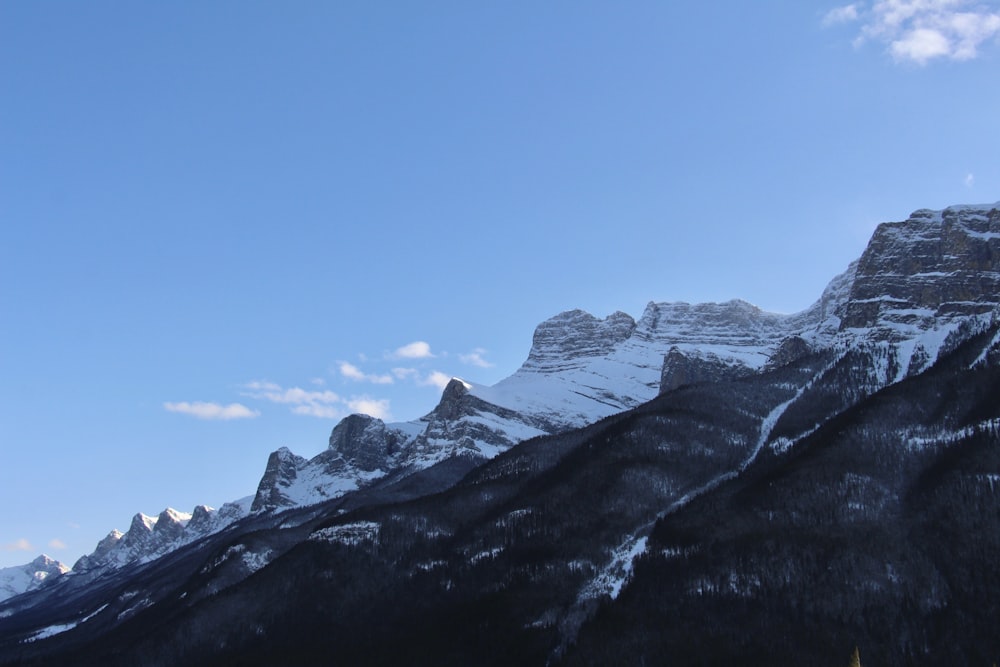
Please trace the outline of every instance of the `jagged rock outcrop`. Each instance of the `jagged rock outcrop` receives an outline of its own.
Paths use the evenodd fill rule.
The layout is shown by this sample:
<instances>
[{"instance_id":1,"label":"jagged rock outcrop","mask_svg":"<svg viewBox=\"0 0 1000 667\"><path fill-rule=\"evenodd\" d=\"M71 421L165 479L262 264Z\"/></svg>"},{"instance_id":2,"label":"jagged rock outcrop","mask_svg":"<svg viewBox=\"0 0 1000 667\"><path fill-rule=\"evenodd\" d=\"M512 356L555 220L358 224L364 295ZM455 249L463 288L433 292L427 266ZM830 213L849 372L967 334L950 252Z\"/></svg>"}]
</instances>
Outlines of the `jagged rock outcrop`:
<instances>
[{"instance_id":1,"label":"jagged rock outcrop","mask_svg":"<svg viewBox=\"0 0 1000 667\"><path fill-rule=\"evenodd\" d=\"M291 487L297 478L299 469L307 462L305 458L294 454L286 447L282 447L269 455L264 474L260 481L251 509L255 512L265 508L274 508L290 505L294 502L281 493L281 489Z\"/></svg>"},{"instance_id":2,"label":"jagged rock outcrop","mask_svg":"<svg viewBox=\"0 0 1000 667\"><path fill-rule=\"evenodd\" d=\"M418 421L388 425L376 418L358 414L347 417L333 429L327 450L308 460L293 454L285 448L272 453L252 506L251 512L271 511L279 508L317 503L360 488L391 473L400 474L425 468L453 456L490 458L523 439L546 432L531 417L487 402L472 392L472 386L458 379L452 379L446 387L436 408Z\"/></svg>"},{"instance_id":3,"label":"jagged rock outcrop","mask_svg":"<svg viewBox=\"0 0 1000 667\"><path fill-rule=\"evenodd\" d=\"M101 540L94 551L78 559L71 570L78 574L96 574L109 569L118 568L132 563L149 561L207 535L214 533L246 515L249 508L249 498L225 504L219 511L203 505L197 506L190 515L168 507L155 517L139 513L133 516L128 532L113 530Z\"/></svg>"},{"instance_id":4,"label":"jagged rock outcrop","mask_svg":"<svg viewBox=\"0 0 1000 667\"><path fill-rule=\"evenodd\" d=\"M530 413L522 413L487 401L477 394L476 387L454 377L446 387L438 406L421 420L427 424L423 431L406 450L405 457L409 465L431 464L442 459L440 451L455 445L454 453L462 453L487 458L491 458L520 440L550 432L552 426L543 419L538 419Z\"/></svg>"},{"instance_id":5,"label":"jagged rock outcrop","mask_svg":"<svg viewBox=\"0 0 1000 667\"><path fill-rule=\"evenodd\" d=\"M344 419L334 428L329 441L329 448L341 454L345 459L349 460L362 470L371 471L384 467L388 458L398 451L401 438L399 433L386 428L384 422L368 415L354 414Z\"/></svg>"}]
</instances>

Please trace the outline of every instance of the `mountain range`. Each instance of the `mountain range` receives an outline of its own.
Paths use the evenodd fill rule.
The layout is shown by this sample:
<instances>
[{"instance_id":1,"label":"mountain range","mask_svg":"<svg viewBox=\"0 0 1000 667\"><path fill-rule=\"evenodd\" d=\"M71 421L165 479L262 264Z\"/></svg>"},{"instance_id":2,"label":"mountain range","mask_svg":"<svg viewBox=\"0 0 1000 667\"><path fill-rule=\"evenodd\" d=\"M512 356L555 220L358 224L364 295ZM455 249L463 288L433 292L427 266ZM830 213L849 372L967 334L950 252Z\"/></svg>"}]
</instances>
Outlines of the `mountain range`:
<instances>
[{"instance_id":1,"label":"mountain range","mask_svg":"<svg viewBox=\"0 0 1000 667\"><path fill-rule=\"evenodd\" d=\"M516 373L490 388L452 379L434 410L419 420L394 424L355 414L336 424L325 452L307 460L283 448L270 455L255 494L221 507L136 515L127 533L112 532L67 572L42 558L12 574L0 570L0 590L12 595L0 604L0 664L149 664L722 664L845 664L855 646L871 664L991 664L1000 658L993 620L1000 617L1000 577L994 569L1000 533L1000 203L915 211L907 220L879 225L864 252L803 313L767 313L741 300L717 304L649 303L638 320L620 311L602 319L574 309L538 325L527 359Z\"/></svg>"}]
</instances>

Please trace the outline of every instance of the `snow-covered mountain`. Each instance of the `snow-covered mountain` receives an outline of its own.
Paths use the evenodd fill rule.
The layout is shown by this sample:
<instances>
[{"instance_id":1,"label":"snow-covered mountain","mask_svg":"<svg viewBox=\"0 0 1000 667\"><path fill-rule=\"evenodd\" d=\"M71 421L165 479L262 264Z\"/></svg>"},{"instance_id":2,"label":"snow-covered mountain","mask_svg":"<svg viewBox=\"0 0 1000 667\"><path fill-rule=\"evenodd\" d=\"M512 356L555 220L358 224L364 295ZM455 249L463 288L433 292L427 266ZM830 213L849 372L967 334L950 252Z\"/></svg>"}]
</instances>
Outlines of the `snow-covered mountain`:
<instances>
[{"instance_id":1,"label":"snow-covered mountain","mask_svg":"<svg viewBox=\"0 0 1000 667\"><path fill-rule=\"evenodd\" d=\"M0 601L38 588L51 578L64 574L70 571L69 567L43 554L28 564L0 569Z\"/></svg>"},{"instance_id":2,"label":"snow-covered mountain","mask_svg":"<svg viewBox=\"0 0 1000 667\"><path fill-rule=\"evenodd\" d=\"M400 624L403 637L468 663L483 658L481 645L455 649L464 629L479 642L496 636L497 661L509 645L531 652L531 664L590 662L572 649L577 639L608 642L599 624L587 625L597 605L609 603L632 620L648 616L628 587L633 571L646 582L656 623L622 651L651 650L645 641L699 613L704 628L719 610L747 609L802 628L797 646L809 646L816 633L843 626L848 639L882 627L853 620L871 617L900 632L893 665L916 661L942 626L961 643L963 623L995 619L994 550L964 545L965 532L948 530L958 521L986 544L1000 544L997 385L1000 366L1000 203L916 212L906 221L879 225L862 257L834 279L812 307L791 315L765 312L741 300L717 304L650 303L638 320L621 312L602 319L579 310L562 313L538 325L527 360L515 374L488 388L453 379L433 411L417 421L391 424L354 414L334 427L327 450L308 461L285 448L271 454L255 496L221 508L136 516L126 534L113 532L65 578L0 606L0 650L27 651L43 663L49 655L89 645L94 664L142 658L178 665L162 653L179 639L207 664L233 656L269 665L300 643L313 664L324 664L332 647L395 665L387 637ZM116 632L132 617L137 621L117 635L146 648L109 653L91 633ZM903 609L918 622L902 626L879 610ZM975 630L977 647L993 635ZM741 638L755 637L744 618ZM816 663L812 652L796 664ZM278 653L255 655L261 645ZM679 577L679 564L695 573Z\"/></svg>"},{"instance_id":3,"label":"snow-covered mountain","mask_svg":"<svg viewBox=\"0 0 1000 667\"><path fill-rule=\"evenodd\" d=\"M576 428L648 401L662 391L691 382L750 374L815 349L858 344L881 345L884 364L882 386L931 365L949 334L996 312L1000 282L1000 224L996 205L955 206L941 211L918 210L904 222L880 224L863 256L833 280L815 304L804 311L789 315L766 312L744 301L699 304L650 302L638 321L620 311L602 319L580 310L566 311L538 325L527 360L513 375L492 386L473 385L457 379L448 385L436 410L416 421L389 424L364 416L351 416L334 429L329 449L309 461L284 450L272 454L252 508L259 511L323 501L390 474L425 468L457 454L489 458L530 437Z\"/></svg>"},{"instance_id":4,"label":"snow-covered mountain","mask_svg":"<svg viewBox=\"0 0 1000 667\"><path fill-rule=\"evenodd\" d=\"M183 513L168 507L155 517L139 513L135 515L127 532L113 530L99 542L95 551L78 559L71 570L76 573L86 573L120 567L130 563L148 561L207 535L214 533L245 516L249 509L250 497L227 504L218 510L202 505L195 507L192 513Z\"/></svg>"},{"instance_id":5,"label":"snow-covered mountain","mask_svg":"<svg viewBox=\"0 0 1000 667\"><path fill-rule=\"evenodd\" d=\"M784 364L815 350L864 346L874 353L868 392L918 373L932 364L948 338L986 325L1000 307L1000 203L991 205L951 207L941 211L916 210L906 221L880 224L861 258L833 280L814 305L797 314L768 313L744 301L701 304L650 302L638 320L620 311L602 319L580 310L566 311L538 325L526 361L514 374L492 386L474 385L455 378L445 389L438 405L426 416L409 422L389 423L363 415L351 415L333 429L327 450L308 460L283 448L271 454L253 500L236 501L216 511L201 506L188 515L168 508L156 518L137 513L127 533L113 531L73 567L75 573L92 573L156 558L229 525L245 516L322 502L379 482L390 482L457 456L486 460L529 438L569 431L633 407L686 384L740 377Z\"/></svg>"}]
</instances>

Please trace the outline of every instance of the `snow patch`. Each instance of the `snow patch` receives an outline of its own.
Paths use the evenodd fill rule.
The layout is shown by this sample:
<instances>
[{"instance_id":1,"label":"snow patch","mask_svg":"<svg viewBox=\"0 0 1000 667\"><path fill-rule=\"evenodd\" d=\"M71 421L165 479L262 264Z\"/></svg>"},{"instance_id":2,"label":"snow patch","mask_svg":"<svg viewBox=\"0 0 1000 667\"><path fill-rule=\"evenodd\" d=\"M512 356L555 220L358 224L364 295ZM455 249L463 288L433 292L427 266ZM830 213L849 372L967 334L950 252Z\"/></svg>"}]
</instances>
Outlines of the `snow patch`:
<instances>
[{"instance_id":1,"label":"snow patch","mask_svg":"<svg viewBox=\"0 0 1000 667\"><path fill-rule=\"evenodd\" d=\"M377 542L381 527L379 523L363 521L330 527L317 530L309 536L309 540L333 543L337 543L352 546L366 542Z\"/></svg>"},{"instance_id":2,"label":"snow patch","mask_svg":"<svg viewBox=\"0 0 1000 667\"><path fill-rule=\"evenodd\" d=\"M645 552L648 538L645 534L639 537L631 536L615 549L609 562L580 592L580 599L596 599L606 595L615 600L631 576L635 558Z\"/></svg>"},{"instance_id":3,"label":"snow patch","mask_svg":"<svg viewBox=\"0 0 1000 667\"><path fill-rule=\"evenodd\" d=\"M27 643L32 642L66 632L91 619L105 609L108 605L104 604L93 612L79 620L63 624L53 624L34 633L28 638L24 639L22 643Z\"/></svg>"}]
</instances>

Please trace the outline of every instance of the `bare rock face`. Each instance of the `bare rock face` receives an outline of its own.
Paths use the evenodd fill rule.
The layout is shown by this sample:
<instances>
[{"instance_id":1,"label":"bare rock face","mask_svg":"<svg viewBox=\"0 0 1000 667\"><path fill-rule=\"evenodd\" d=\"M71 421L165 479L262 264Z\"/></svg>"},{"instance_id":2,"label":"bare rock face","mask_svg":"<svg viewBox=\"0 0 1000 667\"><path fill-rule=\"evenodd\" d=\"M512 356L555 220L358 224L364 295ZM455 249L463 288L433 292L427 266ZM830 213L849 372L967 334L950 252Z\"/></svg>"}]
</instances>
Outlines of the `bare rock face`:
<instances>
[{"instance_id":1,"label":"bare rock face","mask_svg":"<svg viewBox=\"0 0 1000 667\"><path fill-rule=\"evenodd\" d=\"M383 421L367 415L353 414L344 419L333 429L329 441L329 448L339 454L362 470L369 471L385 468L388 459L398 451L401 438L399 433L387 428Z\"/></svg>"},{"instance_id":2,"label":"bare rock face","mask_svg":"<svg viewBox=\"0 0 1000 667\"><path fill-rule=\"evenodd\" d=\"M777 368L793 362L809 354L813 351L809 343L800 336L790 336L781 342L768 361L765 368Z\"/></svg>"},{"instance_id":3,"label":"bare rock face","mask_svg":"<svg viewBox=\"0 0 1000 667\"><path fill-rule=\"evenodd\" d=\"M903 222L884 223L878 227L860 260L842 324L842 329L878 329L884 339L899 340L918 330L940 325L955 318L992 312L1000 305L1000 207L991 206L957 206L938 211L918 210Z\"/></svg>"},{"instance_id":4,"label":"bare rock face","mask_svg":"<svg viewBox=\"0 0 1000 667\"><path fill-rule=\"evenodd\" d=\"M692 343L700 346L723 345L741 347L767 345L786 328L788 316L767 312L743 300L732 300L724 303L689 304L684 302L666 303L650 303L637 326L636 337L648 341L668 341L672 344Z\"/></svg>"},{"instance_id":5,"label":"bare rock face","mask_svg":"<svg viewBox=\"0 0 1000 667\"><path fill-rule=\"evenodd\" d=\"M630 337L636 328L636 321L628 314L618 311L602 320L582 310L572 310L560 314L541 323L534 332L532 346L524 366L528 369L554 372L578 365L581 360L607 355L620 343Z\"/></svg>"},{"instance_id":6,"label":"bare rock face","mask_svg":"<svg viewBox=\"0 0 1000 667\"><path fill-rule=\"evenodd\" d=\"M686 385L709 382L719 382L736 378L751 374L753 369L737 362L709 357L688 356L677 347L673 347L665 357L661 375L660 394L665 393Z\"/></svg>"},{"instance_id":7,"label":"bare rock face","mask_svg":"<svg viewBox=\"0 0 1000 667\"><path fill-rule=\"evenodd\" d=\"M258 485L258 489L251 508L255 512L267 508L273 508L295 504L281 494L281 488L290 486L297 477L299 469L307 462L306 458L293 454L287 447L283 447L270 454L263 476Z\"/></svg>"},{"instance_id":8,"label":"bare rock face","mask_svg":"<svg viewBox=\"0 0 1000 667\"><path fill-rule=\"evenodd\" d=\"M106 537L99 541L96 548L91 554L85 555L78 559L73 567L73 572L85 572L96 568L106 563L112 550L119 544L123 536L121 532L117 530L112 530Z\"/></svg>"}]
</instances>

